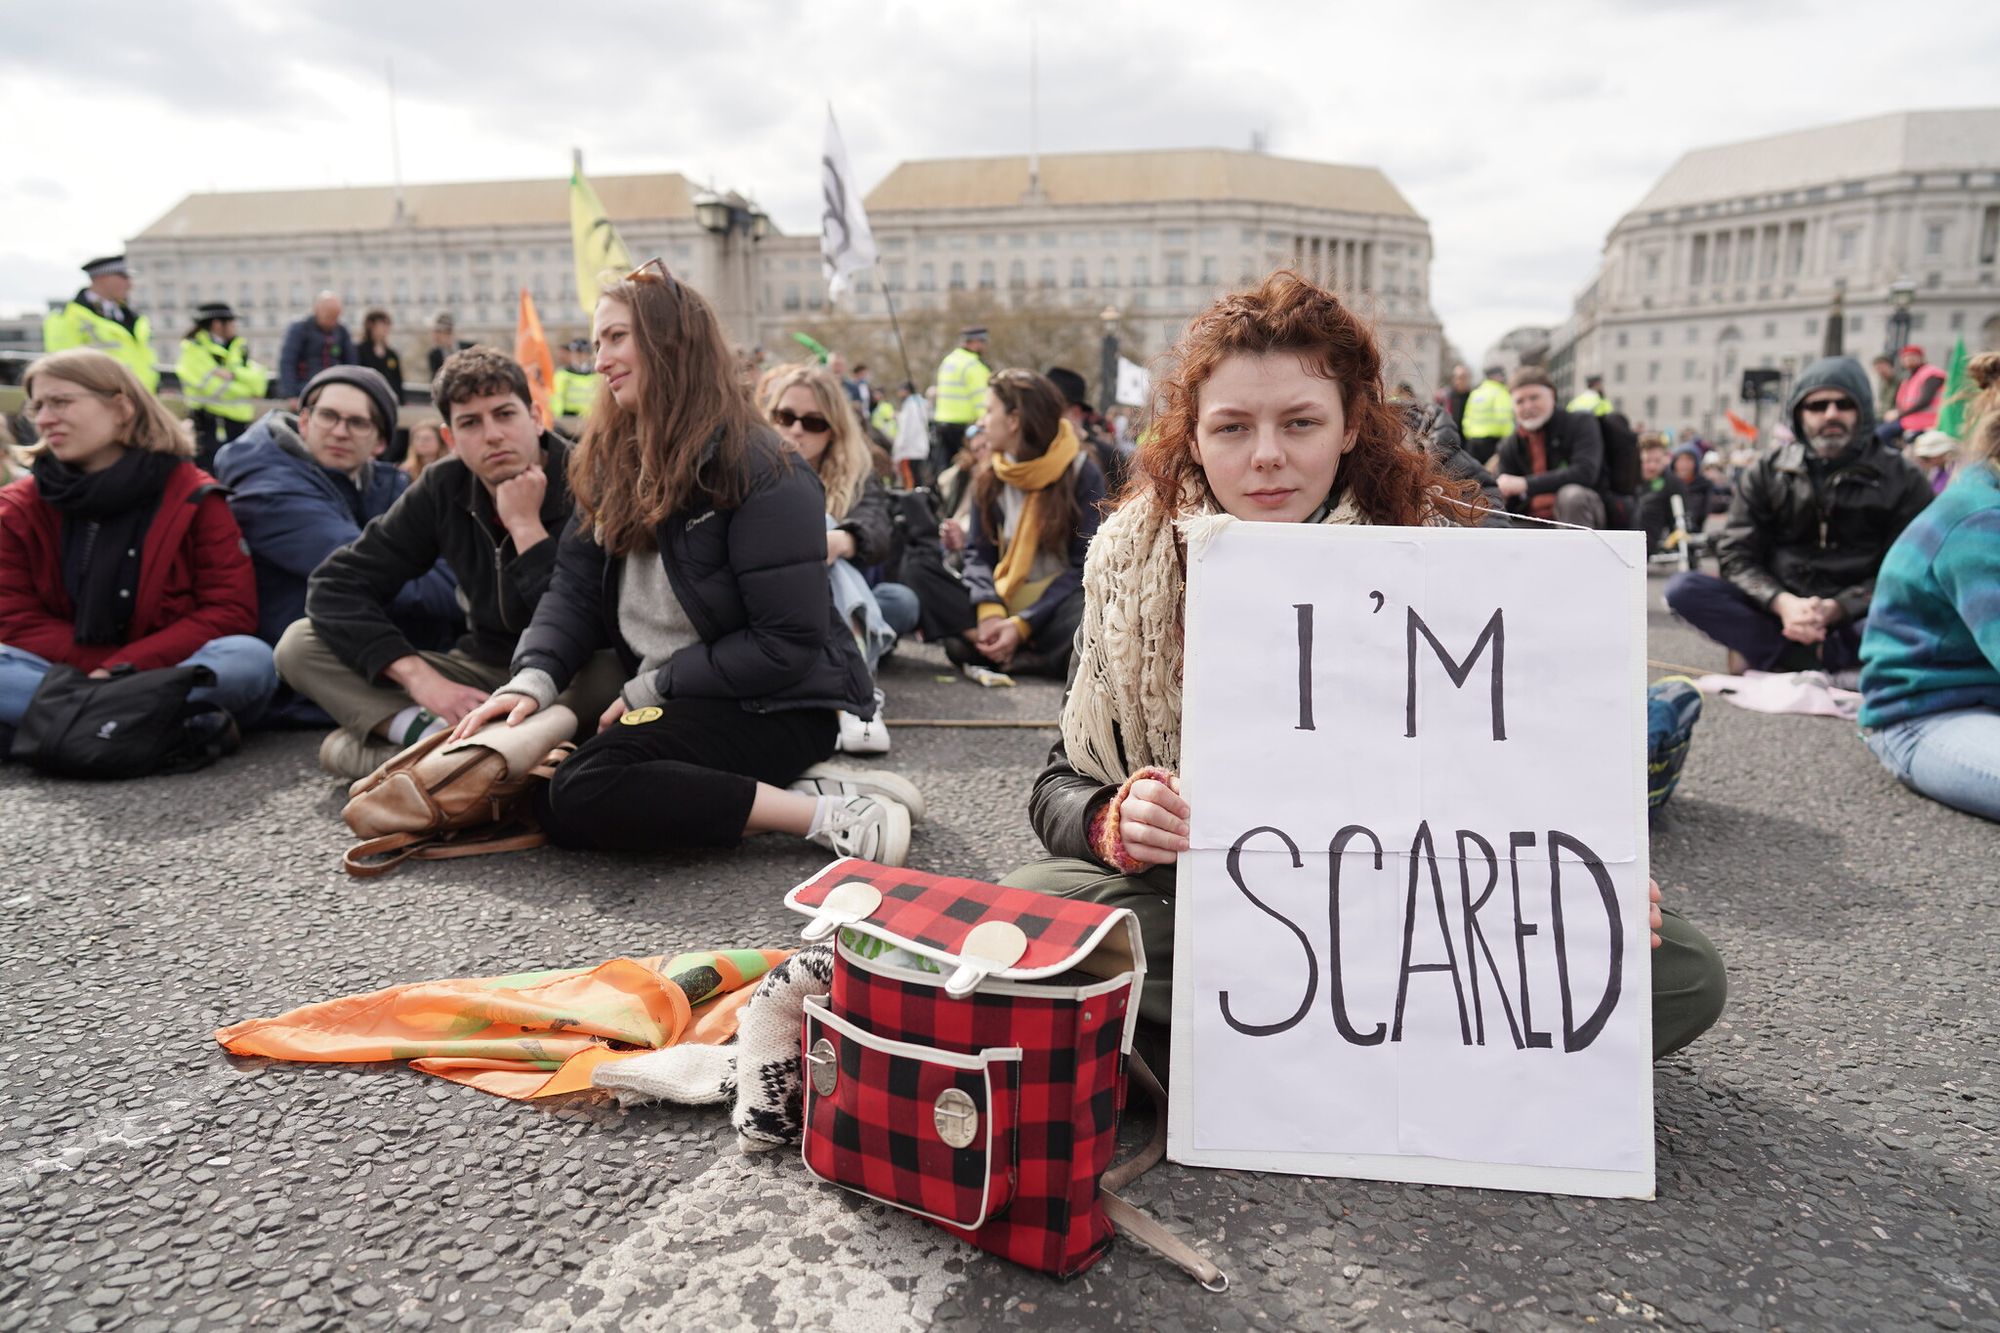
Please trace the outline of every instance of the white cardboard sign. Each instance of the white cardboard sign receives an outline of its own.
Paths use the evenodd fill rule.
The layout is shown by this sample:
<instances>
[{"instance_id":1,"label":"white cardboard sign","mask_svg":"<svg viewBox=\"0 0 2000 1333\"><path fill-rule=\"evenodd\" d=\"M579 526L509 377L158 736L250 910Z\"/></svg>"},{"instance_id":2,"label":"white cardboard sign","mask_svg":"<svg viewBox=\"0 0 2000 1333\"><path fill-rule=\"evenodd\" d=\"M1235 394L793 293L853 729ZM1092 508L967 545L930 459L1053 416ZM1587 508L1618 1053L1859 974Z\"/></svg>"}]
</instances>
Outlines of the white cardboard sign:
<instances>
[{"instance_id":1,"label":"white cardboard sign","mask_svg":"<svg viewBox=\"0 0 2000 1333\"><path fill-rule=\"evenodd\" d=\"M1654 1185L1644 717L1644 555L1640 534L1225 523L1195 540L1189 555L1182 758L1194 849L1179 858L1169 1156L1196 1165L1610 1196L1651 1197Z\"/></svg>"}]
</instances>

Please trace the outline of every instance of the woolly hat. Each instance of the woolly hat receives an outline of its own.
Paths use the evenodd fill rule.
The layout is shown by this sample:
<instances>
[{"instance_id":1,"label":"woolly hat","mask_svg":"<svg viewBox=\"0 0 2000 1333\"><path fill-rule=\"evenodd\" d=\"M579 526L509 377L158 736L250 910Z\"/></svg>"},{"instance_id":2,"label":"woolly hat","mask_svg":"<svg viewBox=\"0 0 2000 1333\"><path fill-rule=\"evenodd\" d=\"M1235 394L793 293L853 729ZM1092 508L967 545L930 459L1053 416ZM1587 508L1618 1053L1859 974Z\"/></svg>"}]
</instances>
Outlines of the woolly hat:
<instances>
[{"instance_id":1,"label":"woolly hat","mask_svg":"<svg viewBox=\"0 0 2000 1333\"><path fill-rule=\"evenodd\" d=\"M393 435L398 419L397 396L384 376L372 368L353 365L338 365L322 370L307 383L300 397L302 407L313 402L320 391L330 384L344 384L360 389L369 399L372 414L375 418L378 430L385 440Z\"/></svg>"}]
</instances>

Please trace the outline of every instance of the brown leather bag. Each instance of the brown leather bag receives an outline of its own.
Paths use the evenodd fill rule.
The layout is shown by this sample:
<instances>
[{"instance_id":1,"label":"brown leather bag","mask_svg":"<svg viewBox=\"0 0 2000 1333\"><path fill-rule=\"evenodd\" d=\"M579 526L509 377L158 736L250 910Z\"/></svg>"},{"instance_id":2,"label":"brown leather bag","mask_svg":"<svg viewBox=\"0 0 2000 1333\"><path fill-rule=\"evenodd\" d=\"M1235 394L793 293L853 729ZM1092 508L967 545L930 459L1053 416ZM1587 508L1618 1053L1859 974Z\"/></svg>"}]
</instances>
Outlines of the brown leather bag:
<instances>
[{"instance_id":1,"label":"brown leather bag","mask_svg":"<svg viewBox=\"0 0 2000 1333\"><path fill-rule=\"evenodd\" d=\"M369 877L384 874L407 859L443 859L533 848L547 841L530 812L532 793L575 748L570 742L578 723L570 708L558 705L540 709L515 727L500 720L453 744L442 731L400 752L373 773L353 783L342 817L362 842L346 850L341 862L350 875Z\"/></svg>"}]
</instances>

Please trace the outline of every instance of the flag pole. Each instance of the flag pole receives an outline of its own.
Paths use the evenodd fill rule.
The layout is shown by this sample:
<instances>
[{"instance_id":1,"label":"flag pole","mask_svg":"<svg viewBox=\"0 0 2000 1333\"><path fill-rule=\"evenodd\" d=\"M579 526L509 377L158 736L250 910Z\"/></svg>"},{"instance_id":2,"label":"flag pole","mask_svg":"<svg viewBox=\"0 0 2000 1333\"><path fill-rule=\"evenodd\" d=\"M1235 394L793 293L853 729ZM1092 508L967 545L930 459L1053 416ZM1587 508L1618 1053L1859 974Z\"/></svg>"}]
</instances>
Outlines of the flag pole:
<instances>
[{"instance_id":1,"label":"flag pole","mask_svg":"<svg viewBox=\"0 0 2000 1333\"><path fill-rule=\"evenodd\" d=\"M897 316L893 297L886 283L882 283L885 304L899 352L905 371L905 381L916 387L917 382L913 373Z\"/></svg>"}]
</instances>

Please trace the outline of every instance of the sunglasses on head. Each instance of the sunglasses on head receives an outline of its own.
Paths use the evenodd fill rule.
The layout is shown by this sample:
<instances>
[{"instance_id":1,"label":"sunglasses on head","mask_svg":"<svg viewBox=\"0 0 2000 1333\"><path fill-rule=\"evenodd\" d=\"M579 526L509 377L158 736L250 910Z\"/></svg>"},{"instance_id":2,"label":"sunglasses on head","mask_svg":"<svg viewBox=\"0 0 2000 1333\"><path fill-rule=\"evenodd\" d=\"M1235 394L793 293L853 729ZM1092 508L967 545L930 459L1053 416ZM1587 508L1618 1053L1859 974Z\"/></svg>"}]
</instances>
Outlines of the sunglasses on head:
<instances>
[{"instance_id":1,"label":"sunglasses on head","mask_svg":"<svg viewBox=\"0 0 2000 1333\"><path fill-rule=\"evenodd\" d=\"M656 256L641 264L625 276L624 281L631 282L660 282L673 283L675 279L662 258Z\"/></svg>"},{"instance_id":2,"label":"sunglasses on head","mask_svg":"<svg viewBox=\"0 0 2000 1333\"><path fill-rule=\"evenodd\" d=\"M1843 396L1829 399L1809 401L1802 405L1802 410L1808 412L1822 413L1835 410L1845 412L1857 411L1857 404L1850 398Z\"/></svg>"},{"instance_id":3,"label":"sunglasses on head","mask_svg":"<svg viewBox=\"0 0 2000 1333\"><path fill-rule=\"evenodd\" d=\"M831 431L832 425L826 417L818 413L799 414L781 406L772 413L773 420L780 428L787 429L797 425L810 434L825 434Z\"/></svg>"}]
</instances>

